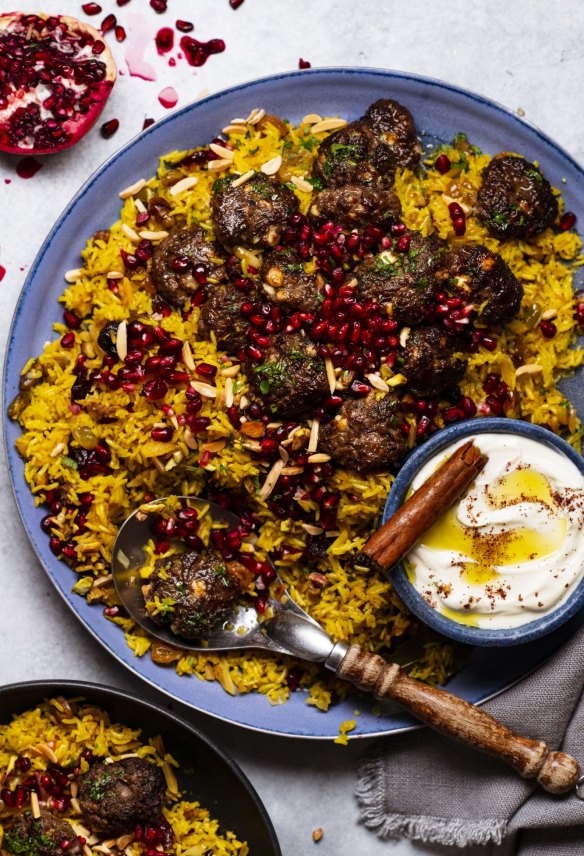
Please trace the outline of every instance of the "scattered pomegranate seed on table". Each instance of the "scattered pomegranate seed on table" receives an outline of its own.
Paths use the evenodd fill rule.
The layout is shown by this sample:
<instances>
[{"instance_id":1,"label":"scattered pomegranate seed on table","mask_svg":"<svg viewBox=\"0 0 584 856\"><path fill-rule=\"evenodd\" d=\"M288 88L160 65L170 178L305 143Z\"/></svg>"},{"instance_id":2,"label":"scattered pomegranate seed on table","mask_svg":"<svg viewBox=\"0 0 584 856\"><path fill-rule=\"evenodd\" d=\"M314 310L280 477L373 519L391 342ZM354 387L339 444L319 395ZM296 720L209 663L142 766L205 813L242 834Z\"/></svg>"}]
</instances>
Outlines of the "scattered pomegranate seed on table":
<instances>
[{"instance_id":1,"label":"scattered pomegranate seed on table","mask_svg":"<svg viewBox=\"0 0 584 856\"><path fill-rule=\"evenodd\" d=\"M162 27L157 33L155 37L155 41L158 52L161 55L171 50L174 45L174 31L169 27Z\"/></svg>"},{"instance_id":2,"label":"scattered pomegranate seed on table","mask_svg":"<svg viewBox=\"0 0 584 856\"><path fill-rule=\"evenodd\" d=\"M119 127L119 120L114 118L106 122L102 125L100 131L103 138L108 139L115 134Z\"/></svg>"},{"instance_id":3,"label":"scattered pomegranate seed on table","mask_svg":"<svg viewBox=\"0 0 584 856\"><path fill-rule=\"evenodd\" d=\"M229 0L229 4L231 8L235 10L237 9L243 4L244 0Z\"/></svg>"},{"instance_id":4,"label":"scattered pomegranate seed on table","mask_svg":"<svg viewBox=\"0 0 584 856\"><path fill-rule=\"evenodd\" d=\"M116 25L117 21L116 17L113 13L109 13L103 20L101 26L101 32L104 34L112 30Z\"/></svg>"},{"instance_id":5,"label":"scattered pomegranate seed on table","mask_svg":"<svg viewBox=\"0 0 584 856\"><path fill-rule=\"evenodd\" d=\"M298 68L301 69L306 69L311 68L311 64L309 61L305 60L301 57L298 62Z\"/></svg>"},{"instance_id":6,"label":"scattered pomegranate seed on table","mask_svg":"<svg viewBox=\"0 0 584 856\"><path fill-rule=\"evenodd\" d=\"M85 14L91 16L101 13L102 7L97 3L93 2L89 2L82 5L82 9Z\"/></svg>"},{"instance_id":7,"label":"scattered pomegranate seed on table","mask_svg":"<svg viewBox=\"0 0 584 856\"><path fill-rule=\"evenodd\" d=\"M115 26L115 34L117 42L121 42L125 41L126 37L126 31L124 27L120 25Z\"/></svg>"},{"instance_id":8,"label":"scattered pomegranate seed on table","mask_svg":"<svg viewBox=\"0 0 584 856\"><path fill-rule=\"evenodd\" d=\"M175 23L176 29L184 33L188 33L194 31L194 24L189 21L178 19Z\"/></svg>"},{"instance_id":9,"label":"scattered pomegranate seed on table","mask_svg":"<svg viewBox=\"0 0 584 856\"><path fill-rule=\"evenodd\" d=\"M159 14L161 14L167 11L167 0L150 0L150 5L153 10Z\"/></svg>"}]
</instances>

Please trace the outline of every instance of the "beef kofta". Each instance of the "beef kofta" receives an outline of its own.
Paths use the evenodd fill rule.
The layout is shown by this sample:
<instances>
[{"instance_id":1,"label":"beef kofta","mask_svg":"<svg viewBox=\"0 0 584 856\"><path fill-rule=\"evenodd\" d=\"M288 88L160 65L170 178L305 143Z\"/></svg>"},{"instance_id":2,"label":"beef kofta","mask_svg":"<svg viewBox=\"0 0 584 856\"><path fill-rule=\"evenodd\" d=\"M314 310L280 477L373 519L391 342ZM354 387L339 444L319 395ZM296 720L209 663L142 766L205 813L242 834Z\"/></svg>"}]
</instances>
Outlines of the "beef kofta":
<instances>
[{"instance_id":1,"label":"beef kofta","mask_svg":"<svg viewBox=\"0 0 584 856\"><path fill-rule=\"evenodd\" d=\"M329 219L349 229L372 224L383 226L398 222L401 215L401 203L396 194L391 190L378 187L369 187L360 185L349 184L336 188L328 188L322 191L315 197L310 210L311 216Z\"/></svg>"},{"instance_id":2,"label":"beef kofta","mask_svg":"<svg viewBox=\"0 0 584 856\"><path fill-rule=\"evenodd\" d=\"M218 245L209 241L203 229L197 226L175 229L155 248L152 259L151 278L158 293L171 305L181 307L201 288L194 274L194 269L199 266L199 278L213 283L223 280L225 276L224 258Z\"/></svg>"},{"instance_id":3,"label":"beef kofta","mask_svg":"<svg viewBox=\"0 0 584 856\"><path fill-rule=\"evenodd\" d=\"M436 235L425 237L418 232L412 232L408 252L396 252L388 250L363 262L355 271L358 282L356 292L362 300L374 300L384 304L391 304L391 316L400 323L415 324L422 322L441 284L436 276L444 263L445 245Z\"/></svg>"},{"instance_id":4,"label":"beef kofta","mask_svg":"<svg viewBox=\"0 0 584 856\"><path fill-rule=\"evenodd\" d=\"M398 362L399 370L407 379L407 388L416 395L434 397L447 390L455 388L465 372L467 360L462 351L463 347L459 337L449 335L443 325L429 325L411 329L403 350L398 353Z\"/></svg>"},{"instance_id":5,"label":"beef kofta","mask_svg":"<svg viewBox=\"0 0 584 856\"><path fill-rule=\"evenodd\" d=\"M293 417L312 411L320 399L329 393L329 385L323 360L318 356L316 346L301 332L289 334L281 334L274 338L261 362L246 361L246 374L253 393L262 400L268 412L276 416Z\"/></svg>"},{"instance_id":6,"label":"beef kofta","mask_svg":"<svg viewBox=\"0 0 584 856\"><path fill-rule=\"evenodd\" d=\"M477 195L476 213L485 224L491 234L500 239L521 239L534 237L553 224L558 214L558 203L551 186L538 167L521 157L512 155L502 155L494 158L482 173L482 184Z\"/></svg>"},{"instance_id":7,"label":"beef kofta","mask_svg":"<svg viewBox=\"0 0 584 856\"><path fill-rule=\"evenodd\" d=\"M259 172L242 185L233 188L230 182L221 181L212 196L211 205L213 227L216 238L228 249L241 245L251 248L261 248L272 247L278 243L289 217L298 211L298 200L294 193L274 176L268 176Z\"/></svg>"},{"instance_id":8,"label":"beef kofta","mask_svg":"<svg viewBox=\"0 0 584 856\"><path fill-rule=\"evenodd\" d=\"M173 633L188 639L201 639L229 616L238 597L250 587L251 579L246 567L235 561L226 562L218 553L210 551L203 553L189 551L158 560L147 584L142 589L149 615L154 622L162 626L168 625Z\"/></svg>"},{"instance_id":9,"label":"beef kofta","mask_svg":"<svg viewBox=\"0 0 584 856\"><path fill-rule=\"evenodd\" d=\"M339 187L346 184L367 185L382 185L391 186L395 173L395 161L389 146L377 139L369 126L362 122L354 122L334 132L321 143L313 167L313 175L323 187Z\"/></svg>"},{"instance_id":10,"label":"beef kofta","mask_svg":"<svg viewBox=\"0 0 584 856\"><path fill-rule=\"evenodd\" d=\"M381 139L390 149L394 162L398 167L415 170L419 164L422 148L418 138L412 115L409 110L393 99L379 99L368 108L362 120L370 126L377 138Z\"/></svg>"},{"instance_id":11,"label":"beef kofta","mask_svg":"<svg viewBox=\"0 0 584 856\"><path fill-rule=\"evenodd\" d=\"M400 428L401 419L398 409L398 400L390 393L379 399L373 390L367 397L355 399L346 399L341 406L335 418L320 428L319 445L320 450L330 455L335 462L361 473L368 473L389 468L397 464L402 460L408 449L407 440Z\"/></svg>"},{"instance_id":12,"label":"beef kofta","mask_svg":"<svg viewBox=\"0 0 584 856\"><path fill-rule=\"evenodd\" d=\"M523 287L500 256L490 251L485 246L466 244L450 252L446 260L446 266L450 277L449 288L455 294L474 304L480 320L488 324L502 324L512 319L519 310L523 296Z\"/></svg>"},{"instance_id":13,"label":"beef kofta","mask_svg":"<svg viewBox=\"0 0 584 856\"><path fill-rule=\"evenodd\" d=\"M218 348L234 356L248 344L247 332L249 328L249 322L241 313L241 305L254 297L250 294L244 294L232 285L215 285L209 292L208 300L201 306L198 328L198 334L201 338L209 340L213 331Z\"/></svg>"},{"instance_id":14,"label":"beef kofta","mask_svg":"<svg viewBox=\"0 0 584 856\"><path fill-rule=\"evenodd\" d=\"M66 821L48 812L41 810L40 817L35 818L31 812L27 811L16 817L5 831L1 846L7 853L22 856L32 854L36 856L63 856L64 851L71 856L81 856L82 848L72 826Z\"/></svg>"},{"instance_id":15,"label":"beef kofta","mask_svg":"<svg viewBox=\"0 0 584 856\"><path fill-rule=\"evenodd\" d=\"M300 311L312 313L317 312L322 302L320 275L305 274L303 259L292 248L282 247L271 252L267 251L264 253L260 275L266 290L272 300L283 308L290 311Z\"/></svg>"},{"instance_id":16,"label":"beef kofta","mask_svg":"<svg viewBox=\"0 0 584 856\"><path fill-rule=\"evenodd\" d=\"M160 819L166 795L166 785L164 777L159 767L145 759L132 757L109 763L98 761L92 765L88 771L79 777L79 792L78 799L84 822L92 831L114 836L133 831L137 824L155 823Z\"/></svg>"}]
</instances>

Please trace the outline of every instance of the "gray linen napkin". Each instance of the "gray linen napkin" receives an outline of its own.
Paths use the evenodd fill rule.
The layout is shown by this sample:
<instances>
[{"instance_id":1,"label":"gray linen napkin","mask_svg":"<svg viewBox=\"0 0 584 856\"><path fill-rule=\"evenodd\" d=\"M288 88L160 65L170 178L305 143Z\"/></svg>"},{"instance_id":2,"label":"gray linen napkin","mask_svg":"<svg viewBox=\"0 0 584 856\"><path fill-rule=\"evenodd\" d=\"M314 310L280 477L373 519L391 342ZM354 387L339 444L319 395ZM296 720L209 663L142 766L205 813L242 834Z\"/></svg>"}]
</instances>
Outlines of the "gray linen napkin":
<instances>
[{"instance_id":1,"label":"gray linen napkin","mask_svg":"<svg viewBox=\"0 0 584 856\"><path fill-rule=\"evenodd\" d=\"M468 856L509 856L514 853L523 856L582 856L584 852L584 803L573 794L555 798L520 777L504 764L453 742L430 730L419 731L390 738L375 745L373 752L360 766L357 796L361 811L361 821L381 838L391 840L406 838L416 841L420 853L450 856L466 846ZM484 709L517 732L545 740L552 749L561 748L575 756L584 768L584 631L583 627L546 663L521 683L484 705Z\"/></svg>"}]
</instances>

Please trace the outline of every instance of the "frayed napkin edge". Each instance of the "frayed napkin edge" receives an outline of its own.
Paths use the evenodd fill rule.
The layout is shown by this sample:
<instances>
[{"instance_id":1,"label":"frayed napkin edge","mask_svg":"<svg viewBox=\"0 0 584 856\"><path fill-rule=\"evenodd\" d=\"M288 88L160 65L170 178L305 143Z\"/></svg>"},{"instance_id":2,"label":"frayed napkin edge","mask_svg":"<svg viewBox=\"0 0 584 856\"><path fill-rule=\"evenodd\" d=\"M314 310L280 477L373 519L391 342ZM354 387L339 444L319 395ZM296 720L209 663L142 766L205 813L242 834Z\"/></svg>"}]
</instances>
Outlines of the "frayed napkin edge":
<instances>
[{"instance_id":1,"label":"frayed napkin edge","mask_svg":"<svg viewBox=\"0 0 584 856\"><path fill-rule=\"evenodd\" d=\"M362 763L359 770L359 783L355 793L361 809L360 820L369 829L374 830L379 838L384 840L403 838L435 844L462 847L473 845L501 844L507 833L507 820L494 819L445 818L421 815L407 815L385 812L383 808L383 788L382 784L383 766L381 759L371 759Z\"/></svg>"}]
</instances>

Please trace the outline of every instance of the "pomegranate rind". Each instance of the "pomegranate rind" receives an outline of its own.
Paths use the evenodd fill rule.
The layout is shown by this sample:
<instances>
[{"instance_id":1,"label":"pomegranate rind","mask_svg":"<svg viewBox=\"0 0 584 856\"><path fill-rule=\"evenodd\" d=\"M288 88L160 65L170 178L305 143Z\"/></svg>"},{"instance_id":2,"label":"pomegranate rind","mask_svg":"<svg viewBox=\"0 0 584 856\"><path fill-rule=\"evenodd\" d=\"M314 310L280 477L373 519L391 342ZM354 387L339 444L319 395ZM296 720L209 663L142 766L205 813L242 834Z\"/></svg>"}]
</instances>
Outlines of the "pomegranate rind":
<instances>
[{"instance_id":1,"label":"pomegranate rind","mask_svg":"<svg viewBox=\"0 0 584 856\"><path fill-rule=\"evenodd\" d=\"M93 95L91 108L84 114L79 115L73 120L64 120L61 125L68 133L67 139L50 147L37 146L28 144L13 144L7 140L3 131L3 113L8 113L14 103L14 98L3 112L0 108L0 151L13 154L26 155L42 155L58 153L74 145L82 139L93 126L99 117L111 92L117 77L117 67L113 56L101 33L91 25L66 15L50 15L43 13L34 13L42 19L55 18L66 26L68 31L74 36L88 35L94 40L104 44L104 50L94 58L104 63L106 69L104 79L100 81L98 89ZM33 13L12 12L0 14L0 35L20 19ZM23 90L20 91L22 97Z\"/></svg>"}]
</instances>

